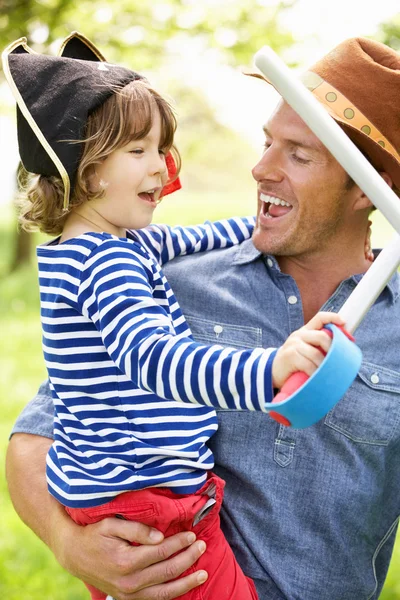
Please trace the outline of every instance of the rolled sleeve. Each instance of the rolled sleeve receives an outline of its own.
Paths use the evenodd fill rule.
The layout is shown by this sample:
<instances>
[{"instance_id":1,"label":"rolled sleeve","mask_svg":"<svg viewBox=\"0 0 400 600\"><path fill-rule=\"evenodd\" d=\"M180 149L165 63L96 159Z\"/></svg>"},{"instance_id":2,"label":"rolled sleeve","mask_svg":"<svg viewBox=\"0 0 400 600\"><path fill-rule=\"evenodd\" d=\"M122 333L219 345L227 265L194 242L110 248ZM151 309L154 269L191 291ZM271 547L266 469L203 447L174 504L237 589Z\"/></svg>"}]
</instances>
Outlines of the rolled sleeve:
<instances>
[{"instance_id":1,"label":"rolled sleeve","mask_svg":"<svg viewBox=\"0 0 400 600\"><path fill-rule=\"evenodd\" d=\"M53 438L54 417L54 408L48 381L41 384L37 394L27 405L20 414L17 419L11 432L10 437L16 433L27 433L41 436L49 438Z\"/></svg>"}]
</instances>

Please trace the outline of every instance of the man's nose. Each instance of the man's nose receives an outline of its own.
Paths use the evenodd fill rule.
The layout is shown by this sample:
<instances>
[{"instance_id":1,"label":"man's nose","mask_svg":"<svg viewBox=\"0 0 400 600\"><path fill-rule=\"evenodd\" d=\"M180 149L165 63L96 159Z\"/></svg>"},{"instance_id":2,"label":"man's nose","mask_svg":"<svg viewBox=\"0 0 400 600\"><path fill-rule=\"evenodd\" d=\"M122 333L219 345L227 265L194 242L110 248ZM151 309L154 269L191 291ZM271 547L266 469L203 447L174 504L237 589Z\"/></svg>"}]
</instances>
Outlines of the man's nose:
<instances>
[{"instance_id":1,"label":"man's nose","mask_svg":"<svg viewBox=\"0 0 400 600\"><path fill-rule=\"evenodd\" d=\"M277 152L270 147L266 150L252 170L252 176L258 182L263 180L276 181L281 181L283 178L283 171L281 167L280 159Z\"/></svg>"}]
</instances>

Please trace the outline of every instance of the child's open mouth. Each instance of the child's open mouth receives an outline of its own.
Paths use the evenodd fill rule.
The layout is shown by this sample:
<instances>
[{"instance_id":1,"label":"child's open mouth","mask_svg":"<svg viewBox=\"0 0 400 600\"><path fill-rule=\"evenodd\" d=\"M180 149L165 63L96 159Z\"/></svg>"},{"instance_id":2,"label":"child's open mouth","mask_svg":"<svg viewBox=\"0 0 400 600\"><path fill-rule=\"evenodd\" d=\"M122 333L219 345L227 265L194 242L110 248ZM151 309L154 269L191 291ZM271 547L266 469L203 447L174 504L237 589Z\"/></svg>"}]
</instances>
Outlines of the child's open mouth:
<instances>
[{"instance_id":1,"label":"child's open mouth","mask_svg":"<svg viewBox=\"0 0 400 600\"><path fill-rule=\"evenodd\" d=\"M148 202L156 204L155 194L156 196L156 190L154 189L139 193L138 196L142 199Z\"/></svg>"}]
</instances>

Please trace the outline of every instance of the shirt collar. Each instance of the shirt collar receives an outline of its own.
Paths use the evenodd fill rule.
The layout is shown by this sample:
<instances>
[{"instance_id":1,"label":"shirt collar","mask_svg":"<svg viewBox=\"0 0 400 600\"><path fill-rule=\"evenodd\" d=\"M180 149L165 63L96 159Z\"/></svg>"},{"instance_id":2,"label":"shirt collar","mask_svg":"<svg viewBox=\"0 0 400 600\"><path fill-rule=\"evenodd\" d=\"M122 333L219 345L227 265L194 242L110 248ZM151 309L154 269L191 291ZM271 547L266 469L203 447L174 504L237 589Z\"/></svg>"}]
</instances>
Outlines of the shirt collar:
<instances>
[{"instance_id":1,"label":"shirt collar","mask_svg":"<svg viewBox=\"0 0 400 600\"><path fill-rule=\"evenodd\" d=\"M233 259L232 264L237 265L242 265L250 263L261 257L262 257L262 253L256 249L252 241L252 239L248 239L236 247L237 250Z\"/></svg>"},{"instance_id":2,"label":"shirt collar","mask_svg":"<svg viewBox=\"0 0 400 600\"><path fill-rule=\"evenodd\" d=\"M232 262L235 265L243 265L251 263L260 258L264 258L268 265L275 270L280 271L278 263L275 257L271 255L263 255L260 251L256 249L251 239L249 239L237 246L237 251ZM391 278L386 286L389 291L393 304L400 297L400 277L398 272L396 271ZM358 283L362 278L363 274L357 274L348 279ZM375 257L378 256L381 250L374 250Z\"/></svg>"}]
</instances>

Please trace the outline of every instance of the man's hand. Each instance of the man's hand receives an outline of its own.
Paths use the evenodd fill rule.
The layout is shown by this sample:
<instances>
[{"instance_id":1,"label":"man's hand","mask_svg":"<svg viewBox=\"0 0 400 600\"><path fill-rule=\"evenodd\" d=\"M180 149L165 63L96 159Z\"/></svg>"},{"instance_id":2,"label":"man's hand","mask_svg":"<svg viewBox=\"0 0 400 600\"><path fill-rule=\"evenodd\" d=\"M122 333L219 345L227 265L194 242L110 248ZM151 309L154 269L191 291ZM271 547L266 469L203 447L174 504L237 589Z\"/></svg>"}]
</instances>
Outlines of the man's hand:
<instances>
[{"instance_id":1,"label":"man's hand","mask_svg":"<svg viewBox=\"0 0 400 600\"><path fill-rule=\"evenodd\" d=\"M188 533L181 533L163 540L162 534L143 524L115 519L109 519L83 527L74 523L60 504L48 493L45 475L45 458L51 443L51 439L27 434L14 434L10 442L7 454L7 477L11 499L19 516L52 550L60 564L74 575L119 600L168 600L180 596L206 580L207 574L203 571L196 572L176 581L172 581L193 565L205 550L205 542L191 540ZM137 547L129 545L133 541L144 545Z\"/></svg>"},{"instance_id":2,"label":"man's hand","mask_svg":"<svg viewBox=\"0 0 400 600\"><path fill-rule=\"evenodd\" d=\"M53 550L60 563L72 574L108 594L117 600L169 600L182 595L205 581L208 575L203 571L198 571L176 581L172 581L193 565L205 550L205 542L195 540L194 533L181 533L157 543L163 537L159 532L139 523L109 518L92 525L81 527L70 522L64 529L68 533L58 537L57 542L53 542ZM129 541L145 544L138 547L130 545ZM178 556L170 557L179 551Z\"/></svg>"}]
</instances>

